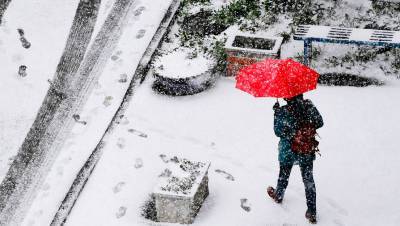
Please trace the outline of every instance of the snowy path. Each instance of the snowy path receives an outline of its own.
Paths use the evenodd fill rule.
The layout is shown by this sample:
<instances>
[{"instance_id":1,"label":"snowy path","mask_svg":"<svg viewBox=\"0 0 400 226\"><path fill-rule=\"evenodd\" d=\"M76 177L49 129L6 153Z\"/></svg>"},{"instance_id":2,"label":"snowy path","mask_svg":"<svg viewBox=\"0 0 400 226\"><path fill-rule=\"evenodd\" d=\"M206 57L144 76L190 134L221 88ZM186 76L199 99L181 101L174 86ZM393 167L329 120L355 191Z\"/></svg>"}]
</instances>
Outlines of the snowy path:
<instances>
[{"instance_id":1,"label":"snowy path","mask_svg":"<svg viewBox=\"0 0 400 226\"><path fill-rule=\"evenodd\" d=\"M272 225L308 225L304 217L305 205L303 186L298 168L294 168L284 204L280 206L267 199L265 190L268 185L275 185L277 173L277 155L276 151L277 139L272 132L272 111L273 99L256 99L235 89L233 80L224 78L213 89L195 96L172 98L157 95L150 89L151 79L146 81L140 88L131 103L126 115L125 123L116 128L105 149L104 153L74 208L67 223L69 225L154 225L140 216L140 209L157 182L157 177L165 166L159 154L184 156L194 160L210 160L212 164L209 174L210 180L210 194L193 225L215 226ZM333 226L348 225L396 225L399 221L400 184L396 181L400 158L395 142L400 126L400 108L394 104L400 96L399 84L394 83L384 87L352 88L347 87L339 88L319 87L318 91L308 94L323 114L326 125L320 132L322 139L321 148L323 156L316 161L315 172L318 194L319 225ZM248 213L239 206L241 198L247 198L251 209ZM233 178L221 172L221 170L231 174Z\"/></svg>"},{"instance_id":2,"label":"snowy path","mask_svg":"<svg viewBox=\"0 0 400 226\"><path fill-rule=\"evenodd\" d=\"M63 51L76 9L78 0L64 1L43 0L43 1L34 0L30 1L18 0L13 0L10 4L3 18L3 22L0 26L0 66L2 74L0 86L0 101L1 105L0 116L0 179L1 181L7 171L12 158L17 152L34 120L36 115L49 87L48 79L52 79L56 68ZM25 36L31 44L31 48L27 49L22 47L17 29L24 28ZM27 77L22 77L18 75L18 69L20 65L27 65ZM63 9L61 12L56 9Z\"/></svg>"},{"instance_id":3,"label":"snowy path","mask_svg":"<svg viewBox=\"0 0 400 226\"><path fill-rule=\"evenodd\" d=\"M92 94L89 98L81 113L80 118L73 128L72 132L66 141L56 161L48 175L25 219L23 225L46 225L50 223L61 202L80 168L94 149L99 141L119 106L132 78L132 72L134 72L171 2L169 1L146 2L138 0L134 2L135 6L131 13L131 17L113 54L107 61L105 68L100 77Z\"/></svg>"}]
</instances>

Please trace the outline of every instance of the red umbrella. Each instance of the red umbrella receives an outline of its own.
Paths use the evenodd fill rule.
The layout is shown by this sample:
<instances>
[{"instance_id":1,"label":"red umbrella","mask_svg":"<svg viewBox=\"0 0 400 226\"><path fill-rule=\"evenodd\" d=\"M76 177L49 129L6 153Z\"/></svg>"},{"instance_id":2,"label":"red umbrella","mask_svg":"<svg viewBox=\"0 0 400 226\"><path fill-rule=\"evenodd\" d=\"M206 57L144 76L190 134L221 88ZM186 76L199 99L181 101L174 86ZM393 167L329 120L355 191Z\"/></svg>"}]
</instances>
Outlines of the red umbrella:
<instances>
[{"instance_id":1,"label":"red umbrella","mask_svg":"<svg viewBox=\"0 0 400 226\"><path fill-rule=\"evenodd\" d=\"M266 97L289 98L317 88L316 87L319 75L316 71L302 64L291 59L267 59L242 68L238 73L236 79L236 88L251 94L256 97Z\"/></svg>"}]
</instances>

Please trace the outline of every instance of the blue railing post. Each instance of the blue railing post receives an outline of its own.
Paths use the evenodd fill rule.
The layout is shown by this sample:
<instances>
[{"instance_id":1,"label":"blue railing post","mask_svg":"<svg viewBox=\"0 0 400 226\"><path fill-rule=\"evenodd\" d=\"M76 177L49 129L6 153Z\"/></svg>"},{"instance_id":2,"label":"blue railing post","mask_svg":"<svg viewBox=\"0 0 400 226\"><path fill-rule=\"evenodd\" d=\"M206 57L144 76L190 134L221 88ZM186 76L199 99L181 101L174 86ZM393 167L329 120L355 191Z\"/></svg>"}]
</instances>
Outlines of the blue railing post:
<instances>
[{"instance_id":1,"label":"blue railing post","mask_svg":"<svg viewBox=\"0 0 400 226\"><path fill-rule=\"evenodd\" d=\"M312 51L312 41L309 39L304 39L304 57L303 61L304 65L309 66L311 65Z\"/></svg>"}]
</instances>

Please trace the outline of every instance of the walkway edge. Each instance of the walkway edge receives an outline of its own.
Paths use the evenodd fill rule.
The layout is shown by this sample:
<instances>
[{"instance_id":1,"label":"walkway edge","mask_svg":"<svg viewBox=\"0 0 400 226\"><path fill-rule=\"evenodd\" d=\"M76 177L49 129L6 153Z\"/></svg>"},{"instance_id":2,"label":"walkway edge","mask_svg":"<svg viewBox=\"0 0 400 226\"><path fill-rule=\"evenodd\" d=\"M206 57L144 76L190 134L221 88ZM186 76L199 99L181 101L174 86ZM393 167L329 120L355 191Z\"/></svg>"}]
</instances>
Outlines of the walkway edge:
<instances>
[{"instance_id":1,"label":"walkway edge","mask_svg":"<svg viewBox=\"0 0 400 226\"><path fill-rule=\"evenodd\" d=\"M171 24L181 4L181 0L173 0L159 26L156 32L141 59L135 71L129 86L119 107L108 126L100 141L87 160L84 165L80 170L61 204L51 223L51 226L62 225L66 222L68 217L78 198L95 167L102 154L102 151L106 143L105 141L111 133L120 116L123 115L133 95L134 91L137 86L144 78L149 68L149 64L162 40Z\"/></svg>"}]
</instances>

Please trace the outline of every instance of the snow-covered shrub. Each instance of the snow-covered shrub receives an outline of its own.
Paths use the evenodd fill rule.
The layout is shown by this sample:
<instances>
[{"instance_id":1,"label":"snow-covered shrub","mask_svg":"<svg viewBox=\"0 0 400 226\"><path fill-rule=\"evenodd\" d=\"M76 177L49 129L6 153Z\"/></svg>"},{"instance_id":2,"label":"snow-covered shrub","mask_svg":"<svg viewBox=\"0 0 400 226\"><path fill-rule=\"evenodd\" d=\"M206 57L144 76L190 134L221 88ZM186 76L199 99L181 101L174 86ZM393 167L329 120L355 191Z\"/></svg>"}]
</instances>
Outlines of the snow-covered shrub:
<instances>
[{"instance_id":1,"label":"snow-covered shrub","mask_svg":"<svg viewBox=\"0 0 400 226\"><path fill-rule=\"evenodd\" d=\"M293 41L291 37L299 24L316 24L320 25L385 30L400 30L399 3L385 3L381 1L373 0L371 5L365 2L357 2L346 0L228 0L221 4L216 0L211 1L187 0L181 15L181 21L192 21L188 24L182 24L181 28L177 34L181 46L189 47L198 52L206 53L212 56L216 61L218 71L223 72L226 65L226 55L223 48L226 39L225 28L230 31L229 27L235 26L244 31L265 33L271 35L281 35L284 39L284 45L292 45ZM398 74L400 69L400 62L399 57L395 50L386 48L380 48L358 47L350 46L336 53L331 52L335 48L330 45L320 46L314 44L312 63L325 67L323 71L333 70L334 66L344 69L351 68L356 65L363 65L359 68L372 67L369 63L374 62L376 68L381 68L384 74ZM293 51L284 55L292 57L302 61L302 53Z\"/></svg>"},{"instance_id":2,"label":"snow-covered shrub","mask_svg":"<svg viewBox=\"0 0 400 226\"><path fill-rule=\"evenodd\" d=\"M287 15L292 20L291 24L294 26L301 24L317 24L321 21L324 16L324 14L327 10L327 8L323 2L314 0L264 0L263 5L266 15L262 21L270 24L276 20L277 15Z\"/></svg>"},{"instance_id":3,"label":"snow-covered shrub","mask_svg":"<svg viewBox=\"0 0 400 226\"><path fill-rule=\"evenodd\" d=\"M210 3L210 0L184 0L182 4L184 5L187 4L201 4Z\"/></svg>"},{"instance_id":4,"label":"snow-covered shrub","mask_svg":"<svg viewBox=\"0 0 400 226\"><path fill-rule=\"evenodd\" d=\"M207 35L217 35L227 29L227 25L215 22L213 17L214 13L210 10L205 10L201 9L198 13L191 15L187 15L183 20L181 26L181 33L185 35L185 37L192 37L201 38Z\"/></svg>"},{"instance_id":5,"label":"snow-covered shrub","mask_svg":"<svg viewBox=\"0 0 400 226\"><path fill-rule=\"evenodd\" d=\"M377 12L381 14L393 13L397 12L398 14L400 11L400 2L393 2L381 0L371 0L372 6L373 9Z\"/></svg>"},{"instance_id":6,"label":"snow-covered shrub","mask_svg":"<svg viewBox=\"0 0 400 226\"><path fill-rule=\"evenodd\" d=\"M378 86L383 85L384 83L377 79L358 76L357 75L342 73L324 73L326 74L321 74L318 81L319 84L331 86L345 86L364 87L373 85Z\"/></svg>"},{"instance_id":7,"label":"snow-covered shrub","mask_svg":"<svg viewBox=\"0 0 400 226\"><path fill-rule=\"evenodd\" d=\"M320 23L324 17L326 9L323 4L317 3L311 0L310 5L299 10L294 12L293 17L292 23L295 27L296 26L303 24L307 24L314 25L320 24Z\"/></svg>"},{"instance_id":8,"label":"snow-covered shrub","mask_svg":"<svg viewBox=\"0 0 400 226\"><path fill-rule=\"evenodd\" d=\"M227 62L226 63L227 55L225 51L225 46L226 38L222 39L224 40L216 40L216 41L212 43L210 53L216 61L216 65L215 70L220 72L224 72L225 71Z\"/></svg>"},{"instance_id":9,"label":"snow-covered shrub","mask_svg":"<svg viewBox=\"0 0 400 226\"><path fill-rule=\"evenodd\" d=\"M311 0L264 0L263 4L266 10L272 13L279 14L291 12L295 12L303 9L311 4Z\"/></svg>"},{"instance_id":10,"label":"snow-covered shrub","mask_svg":"<svg viewBox=\"0 0 400 226\"><path fill-rule=\"evenodd\" d=\"M235 0L228 5L223 7L215 12L214 20L219 24L226 26L232 25L236 23L240 23L241 19L246 19L253 20L259 17L261 14L260 0Z\"/></svg>"}]
</instances>

